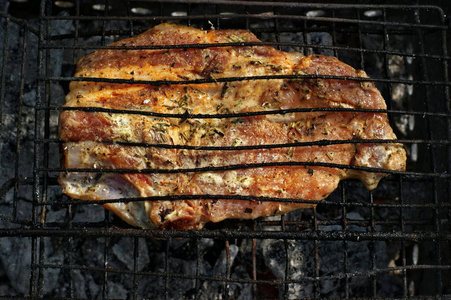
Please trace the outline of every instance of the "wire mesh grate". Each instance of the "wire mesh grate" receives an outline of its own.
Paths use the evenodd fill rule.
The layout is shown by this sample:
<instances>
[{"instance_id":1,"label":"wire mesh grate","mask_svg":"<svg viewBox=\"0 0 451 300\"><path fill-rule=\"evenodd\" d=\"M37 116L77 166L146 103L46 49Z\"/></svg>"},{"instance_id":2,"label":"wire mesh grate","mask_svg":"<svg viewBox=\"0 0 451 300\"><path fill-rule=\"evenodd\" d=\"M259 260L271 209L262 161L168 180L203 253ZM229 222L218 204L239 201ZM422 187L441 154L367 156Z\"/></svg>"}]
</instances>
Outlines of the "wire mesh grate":
<instances>
[{"instance_id":1,"label":"wire mesh grate","mask_svg":"<svg viewBox=\"0 0 451 300\"><path fill-rule=\"evenodd\" d=\"M372 298L442 297L451 294L451 276L450 123L448 63L449 21L440 7L429 5L346 4L236 1L145 1L79 0L57 1L43 0L35 17L26 20L9 14L7 5L0 12L0 202L0 298L59 299L211 299L220 297L225 299ZM204 230L144 230L133 228L99 206L103 201L88 202L69 198L62 194L56 178L61 169L59 157L61 143L57 130L57 118L62 109L69 82L81 79L73 77L76 61L94 50L105 48L114 41L136 35L164 21L206 29L248 29L267 45L286 51L330 55L367 72L384 96L391 125L408 152L408 171L391 173L374 191L367 191L358 181L344 180L334 192L314 209L299 210L282 216L251 220L230 220L208 225ZM234 199L269 201L310 202L299 199L257 198L238 194ZM189 47L205 47L209 45L147 46L151 50ZM294 146L326 145L344 142L326 140ZM128 114L137 112L85 108L89 111ZM188 196L149 197L147 200L178 200ZM237 115L196 115L191 118L229 118ZM192 84L188 81L171 82L140 82L146 84ZM203 170L165 170L152 169L143 172L182 172ZM155 115L159 117L187 118L185 115ZM163 145L130 144L130 146L159 147ZM252 80L271 80L276 77L262 76ZM243 78L225 78L218 81L232 82ZM287 145L262 145L262 147L291 147ZM136 81L109 80L113 82L137 83ZM107 81L97 77L82 80ZM306 78L333 78L320 75ZM362 167L366 172L379 170ZM211 199L225 196L206 195ZM218 150L214 146L202 150Z\"/></svg>"}]
</instances>

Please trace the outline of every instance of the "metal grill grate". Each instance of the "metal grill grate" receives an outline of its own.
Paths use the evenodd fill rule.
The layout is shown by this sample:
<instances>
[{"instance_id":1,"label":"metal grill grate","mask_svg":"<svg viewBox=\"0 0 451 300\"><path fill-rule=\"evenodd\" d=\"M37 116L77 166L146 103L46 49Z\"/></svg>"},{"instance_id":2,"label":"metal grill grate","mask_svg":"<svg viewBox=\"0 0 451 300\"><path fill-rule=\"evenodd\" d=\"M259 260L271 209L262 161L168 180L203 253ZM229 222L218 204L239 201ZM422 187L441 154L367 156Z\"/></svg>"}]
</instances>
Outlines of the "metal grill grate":
<instances>
[{"instance_id":1,"label":"metal grill grate","mask_svg":"<svg viewBox=\"0 0 451 300\"><path fill-rule=\"evenodd\" d=\"M220 298L231 299L360 297L364 298L439 297L451 294L450 123L448 61L449 21L440 7L419 5L359 5L283 2L223 1L127 1L89 0L47 1L43 0L36 18L26 20L8 15L7 4L0 13L0 214L0 298L61 299L201 299ZM387 113L399 139L408 150L408 171L394 172L372 192L365 190L361 183L351 180L341 182L337 190L314 209L307 209L282 216L248 221L225 221L198 231L142 230L130 227L110 213L95 205L102 201L87 202L70 199L62 194L56 180L60 167L58 158L61 141L57 137L57 121L69 82L80 79L72 77L76 61L87 53L104 48L113 41L135 35L162 22L172 22L207 29L249 29L265 43L283 50L332 55L356 68L364 69L380 89L388 105ZM298 199L257 198L261 201L309 202ZM191 115L197 118L225 118L238 115ZM300 143L294 146L325 145L338 141L322 141L313 143ZM272 76L250 78L256 80L271 80ZM188 84L193 82L178 81L163 84ZM153 198L175 200L176 196ZM83 80L102 81L106 79L84 78ZM243 78L227 78L222 81L235 81ZM135 113L130 111L108 111L114 113ZM247 196L236 196L232 198L255 199ZM157 85L163 82L143 82Z\"/></svg>"}]
</instances>

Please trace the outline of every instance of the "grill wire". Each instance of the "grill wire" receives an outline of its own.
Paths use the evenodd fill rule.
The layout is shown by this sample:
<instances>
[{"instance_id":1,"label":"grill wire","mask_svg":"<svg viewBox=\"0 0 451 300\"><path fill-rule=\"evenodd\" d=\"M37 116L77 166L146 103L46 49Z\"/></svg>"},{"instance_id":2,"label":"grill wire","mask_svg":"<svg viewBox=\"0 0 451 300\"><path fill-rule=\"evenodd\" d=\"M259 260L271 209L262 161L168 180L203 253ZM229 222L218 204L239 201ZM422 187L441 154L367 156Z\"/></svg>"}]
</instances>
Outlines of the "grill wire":
<instances>
[{"instance_id":1,"label":"grill wire","mask_svg":"<svg viewBox=\"0 0 451 300\"><path fill-rule=\"evenodd\" d=\"M205 299L216 298L231 299L360 297L375 298L440 297L451 294L451 270L450 123L448 61L449 22L440 7L417 5L357 5L283 2L223 1L63 1L43 1L40 6L38 17L27 21L7 14L6 5L0 13L1 62L0 77L0 270L0 298L61 299ZM69 171L60 167L58 157L61 143L57 134L57 121L69 82L80 79L73 77L75 62L87 53L106 47L113 41L135 35L162 22L172 22L207 29L249 29L266 44L284 50L333 55L356 68L365 70L380 89L387 103L390 123L408 152L407 172L393 172L372 192L366 191L359 182L348 180L340 183L336 191L314 209L306 209L282 216L249 221L233 220L208 225L204 230L144 230L132 228L107 211L95 205L106 201L79 201L63 196L56 180L59 171ZM309 200L261 198L237 195L233 197L247 200L305 202ZM191 115L190 118L230 118L236 115ZM178 200L177 196L149 197L149 200ZM307 143L276 145L281 147L313 145ZM85 108L90 111L105 111L113 113L136 113ZM319 141L315 145L326 145L343 141ZM215 199L216 194L191 197ZM133 144L131 146L158 147L163 145ZM160 117L186 118L186 115L165 115ZM190 84L194 82L180 81L163 84ZM217 81L236 81L244 78L226 78ZM252 80L270 80L278 77L251 78ZM97 77L82 80L108 81ZM373 168L360 168L369 171L381 171ZM126 80L107 80L114 82L130 82ZM330 77L313 75L313 79ZM174 172L200 170L168 170ZM164 172L152 169L143 172ZM143 82L156 85L163 82ZM157 49L177 48L166 46ZM334 167L350 167L325 164Z\"/></svg>"}]
</instances>

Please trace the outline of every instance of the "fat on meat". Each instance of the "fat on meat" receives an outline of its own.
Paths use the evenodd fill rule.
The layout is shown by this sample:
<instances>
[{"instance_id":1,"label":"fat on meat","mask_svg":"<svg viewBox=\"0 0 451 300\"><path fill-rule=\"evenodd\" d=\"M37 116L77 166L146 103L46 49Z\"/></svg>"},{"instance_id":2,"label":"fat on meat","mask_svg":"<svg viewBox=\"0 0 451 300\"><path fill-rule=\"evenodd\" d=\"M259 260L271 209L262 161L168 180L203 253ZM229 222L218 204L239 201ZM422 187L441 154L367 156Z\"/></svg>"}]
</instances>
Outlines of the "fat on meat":
<instances>
[{"instance_id":1,"label":"fat on meat","mask_svg":"<svg viewBox=\"0 0 451 300\"><path fill-rule=\"evenodd\" d=\"M386 103L372 81L358 80L367 77L364 71L355 69L333 57L286 52L264 45L251 46L241 45L232 46L216 45L222 43L259 42L255 35L245 30L204 30L171 24L161 24L137 36L116 42L111 46L126 46L121 49L101 49L85 56L77 63L75 78L128 79L128 83L104 82L96 80L72 81L59 121L59 135L62 140L62 167L70 169L92 169L93 172L69 171L61 172L58 179L64 193L76 199L91 200L125 199L124 201L102 204L132 225L144 228L200 229L208 222L216 222L232 218L249 219L282 214L301 208L312 207L314 203L293 203L288 199L322 200L335 190L342 179L357 178L371 191L386 174L382 170L404 171L406 164L406 154L402 145L395 142L355 142L359 140L396 140L386 113L361 110L386 110ZM351 110L278 113L278 109L346 108ZM130 81L184 81L210 79L205 83L155 84L151 85ZM141 46L185 45L211 44L204 47L183 47L167 49L147 49ZM242 76L298 75L290 78L243 79ZM307 146L301 144L321 140L344 141L340 143ZM153 200L145 197L163 197L176 195L179 200ZM228 116L207 118L192 117L198 114ZM380 172L371 172L354 167L379 168ZM258 197L277 198L281 201L259 201ZM233 115L267 111L272 114ZM224 82L214 80L234 77L238 79ZM88 108L103 108L109 111L93 111ZM146 170L168 170L168 172L146 172ZM250 149L241 146L263 146ZM243 201L241 196L254 196ZM286 145L272 148L265 145ZM305 163L290 166L290 162ZM209 150L201 147L218 147Z\"/></svg>"}]
</instances>

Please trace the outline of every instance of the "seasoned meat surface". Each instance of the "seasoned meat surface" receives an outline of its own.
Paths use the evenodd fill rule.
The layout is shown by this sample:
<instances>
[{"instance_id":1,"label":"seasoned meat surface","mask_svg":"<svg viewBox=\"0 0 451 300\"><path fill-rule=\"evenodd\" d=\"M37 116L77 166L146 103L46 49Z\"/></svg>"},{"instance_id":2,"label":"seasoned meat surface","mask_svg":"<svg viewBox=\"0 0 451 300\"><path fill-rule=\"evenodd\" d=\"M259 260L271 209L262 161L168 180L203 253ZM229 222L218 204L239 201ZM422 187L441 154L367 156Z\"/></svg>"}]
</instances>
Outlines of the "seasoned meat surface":
<instances>
[{"instance_id":1,"label":"seasoned meat surface","mask_svg":"<svg viewBox=\"0 0 451 300\"><path fill-rule=\"evenodd\" d=\"M244 30L203 30L169 24L161 24L137 36L117 42L112 46L127 46L127 49L102 49L85 56L78 63L75 77L81 77L157 81L181 81L209 79L209 83L154 84L77 81L71 82L65 108L102 108L110 111L63 110L60 115L59 131L63 144L63 168L99 169L99 172L62 172L58 180L65 193L74 198L92 200L169 196L216 195L215 199L158 200L134 201L104 204L105 208L110 209L130 224L144 228L200 229L208 222L217 222L230 218L250 219L280 214L312 205L286 202L254 201L233 199L233 195L246 196L319 200L326 198L337 186L341 179L358 178L371 191L385 174L351 169L342 166L359 166L401 171L405 169L406 155L402 145L395 143L362 143L348 142L323 145L303 145L299 143L329 140L397 139L385 114L359 111L320 111L277 113L278 110L312 108L387 109L384 100L371 81L349 80L349 77L367 78L365 72L356 70L332 57L282 52L268 46L221 46L214 43L259 42L252 33ZM204 47L161 49L144 49L138 46L181 45L187 44L214 44ZM241 76L304 75L296 78L243 80ZM233 115L237 113L266 112L271 114ZM307 75L332 75L330 80ZM285 147L262 148L258 145L281 145ZM314 165L319 163L338 164L333 167ZM216 79L241 77L225 82ZM202 118L198 114L218 116ZM305 164L289 165L290 161ZM232 199L221 199L222 194ZM249 149L242 146L257 146Z\"/></svg>"}]
</instances>

